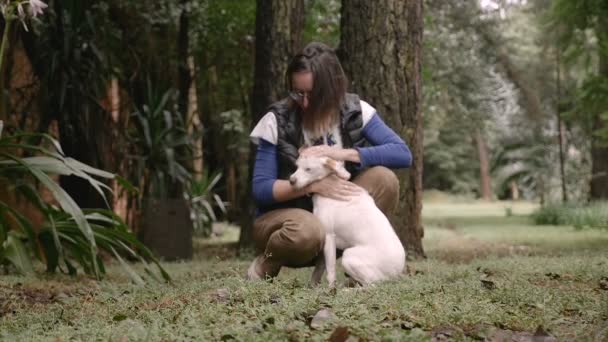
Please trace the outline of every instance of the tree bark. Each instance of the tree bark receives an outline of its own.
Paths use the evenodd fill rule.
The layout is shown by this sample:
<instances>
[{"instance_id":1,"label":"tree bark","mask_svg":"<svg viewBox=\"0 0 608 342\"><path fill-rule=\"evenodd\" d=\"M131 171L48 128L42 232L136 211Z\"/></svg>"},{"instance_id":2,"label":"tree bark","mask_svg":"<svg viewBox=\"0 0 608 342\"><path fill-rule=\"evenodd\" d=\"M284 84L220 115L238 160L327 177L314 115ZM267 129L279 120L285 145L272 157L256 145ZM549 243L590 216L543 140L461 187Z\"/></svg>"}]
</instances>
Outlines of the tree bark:
<instances>
[{"instance_id":1,"label":"tree bark","mask_svg":"<svg viewBox=\"0 0 608 342\"><path fill-rule=\"evenodd\" d=\"M558 46L556 50L556 108L557 130L559 153L560 171L560 175L562 195L562 202L565 203L568 201L568 196L566 183L565 166L565 153L564 149L565 137L565 129L562 121L561 114L561 106L560 102L561 98L561 51Z\"/></svg>"},{"instance_id":2,"label":"tree bark","mask_svg":"<svg viewBox=\"0 0 608 342\"><path fill-rule=\"evenodd\" d=\"M188 107L189 93L191 82L191 73L188 65L189 51L189 16L186 5L189 0L181 0L180 3L182 7L179 19L179 25L177 51L178 65L178 86L179 96L178 103L179 111L185 121L188 116Z\"/></svg>"},{"instance_id":3,"label":"tree bark","mask_svg":"<svg viewBox=\"0 0 608 342\"><path fill-rule=\"evenodd\" d=\"M200 179L200 177L203 173L204 168L203 141L203 137L200 133L202 126L201 119L199 113L198 98L196 90L196 66L193 56L188 56L188 67L190 75L190 84L188 92L188 108L187 110L188 114L187 125L189 134L195 134L195 132L200 134L194 144L193 150L194 160L193 171L196 179Z\"/></svg>"},{"instance_id":4,"label":"tree bark","mask_svg":"<svg viewBox=\"0 0 608 342\"><path fill-rule=\"evenodd\" d=\"M515 201L519 200L519 190L516 181L512 181L510 182L511 194L511 200Z\"/></svg>"},{"instance_id":5,"label":"tree bark","mask_svg":"<svg viewBox=\"0 0 608 342\"><path fill-rule=\"evenodd\" d=\"M285 73L290 59L301 47L301 39L304 26L304 0L257 0L256 13L255 52L255 59L254 82L251 100L251 129L266 112L266 108L272 103L280 99L286 94L287 88L285 81ZM241 207L242 212L240 218L241 232L239 244L240 250L252 247L251 229L254 218L254 208L251 198L251 190L248 188L247 195L242 198ZM248 179L251 179L256 146L250 145Z\"/></svg>"},{"instance_id":6,"label":"tree bark","mask_svg":"<svg viewBox=\"0 0 608 342\"><path fill-rule=\"evenodd\" d=\"M490 175L489 156L487 144L483 135L479 129L476 129L475 139L477 147L480 167L480 196L483 200L487 201L491 201L493 196L492 195L491 179Z\"/></svg>"},{"instance_id":7,"label":"tree bark","mask_svg":"<svg viewBox=\"0 0 608 342\"><path fill-rule=\"evenodd\" d=\"M606 139L594 135L592 138L591 156L592 162L592 178L590 184L590 196L591 200L608 199L608 148ZM599 17L597 29L598 46L607 46L608 42L608 18L604 17ZM608 54L600 52L599 61L599 75L605 79L608 79ZM599 113L596 113L593 124L593 131L596 132L607 129L608 123L600 117Z\"/></svg>"},{"instance_id":8,"label":"tree bark","mask_svg":"<svg viewBox=\"0 0 608 342\"><path fill-rule=\"evenodd\" d=\"M421 221L422 171L422 150L423 146L421 106L421 57L423 25L423 0L387 0L383 1L345 0L342 5L340 54L345 70L351 81L351 89L376 108L387 124L391 127L408 143L413 155L413 164L410 169L397 171L400 183L400 196L396 214L391 217L395 229L406 249L410 258L426 257L422 246L423 230Z\"/></svg>"}]
</instances>

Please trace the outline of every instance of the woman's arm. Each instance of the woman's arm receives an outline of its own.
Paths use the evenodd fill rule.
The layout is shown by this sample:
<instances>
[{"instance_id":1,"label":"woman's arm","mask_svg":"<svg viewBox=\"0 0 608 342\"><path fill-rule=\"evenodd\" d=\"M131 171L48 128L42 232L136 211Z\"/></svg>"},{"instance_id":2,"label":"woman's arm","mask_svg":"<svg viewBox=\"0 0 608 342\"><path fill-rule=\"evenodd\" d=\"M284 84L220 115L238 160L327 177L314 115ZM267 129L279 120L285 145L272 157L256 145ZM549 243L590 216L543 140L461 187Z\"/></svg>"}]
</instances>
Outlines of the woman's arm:
<instances>
[{"instance_id":1,"label":"woman's arm","mask_svg":"<svg viewBox=\"0 0 608 342\"><path fill-rule=\"evenodd\" d=\"M336 160L349 161L359 163L361 167L365 167L381 165L391 168L406 168L410 166L412 158L410 150L402 139L391 129L385 124L377 114L374 114L364 127L362 133L365 139L373 146L369 147L357 147L348 149L344 149L337 147L322 145L310 147L306 149L301 153L304 155L319 156L326 156Z\"/></svg>"},{"instance_id":2,"label":"woman's arm","mask_svg":"<svg viewBox=\"0 0 608 342\"><path fill-rule=\"evenodd\" d=\"M364 127L362 133L365 138L372 146L368 147L358 147L355 149L359 152L361 167L375 166L379 165L391 168L406 168L411 166L412 158L411 152L405 142L390 128L382 121L378 114L374 114L368 123Z\"/></svg>"},{"instance_id":3,"label":"woman's arm","mask_svg":"<svg viewBox=\"0 0 608 342\"><path fill-rule=\"evenodd\" d=\"M274 203L285 201L302 196L309 192L308 188L296 190L291 186L287 180L282 180L278 179L278 170L277 149L275 145L261 138L256 153L256 157L254 167L252 185L253 198L258 206L267 206Z\"/></svg>"},{"instance_id":4,"label":"woman's arm","mask_svg":"<svg viewBox=\"0 0 608 342\"><path fill-rule=\"evenodd\" d=\"M253 198L258 206L262 207L270 205L274 203L286 201L303 196L310 193L318 193L326 197L330 197L339 200L347 200L349 196L356 194L358 190L353 184L337 177L327 177L319 181L313 183L301 189L296 189L292 187L288 180L284 180L278 179L278 167L277 150L276 145L270 143L262 139L260 139L256 154L256 158L254 166L252 185Z\"/></svg>"}]
</instances>

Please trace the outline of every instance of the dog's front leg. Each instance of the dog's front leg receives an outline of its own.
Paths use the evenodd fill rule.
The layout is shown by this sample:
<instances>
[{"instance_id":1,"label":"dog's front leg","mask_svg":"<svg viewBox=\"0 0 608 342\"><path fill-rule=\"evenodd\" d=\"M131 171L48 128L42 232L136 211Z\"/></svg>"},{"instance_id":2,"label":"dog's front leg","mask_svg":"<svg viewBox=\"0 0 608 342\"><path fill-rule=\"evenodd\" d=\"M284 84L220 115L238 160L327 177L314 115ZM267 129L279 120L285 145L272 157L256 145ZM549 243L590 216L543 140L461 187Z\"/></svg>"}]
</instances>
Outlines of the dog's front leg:
<instances>
[{"instance_id":1,"label":"dog's front leg","mask_svg":"<svg viewBox=\"0 0 608 342\"><path fill-rule=\"evenodd\" d=\"M325 271L326 264L325 263L325 257L322 252L317 258L315 268L313 272L311 277L310 284L311 287L315 287L319 285L321 281L322 276Z\"/></svg>"},{"instance_id":2,"label":"dog's front leg","mask_svg":"<svg viewBox=\"0 0 608 342\"><path fill-rule=\"evenodd\" d=\"M336 273L336 251L335 234L327 234L324 246L324 257L326 266L327 276L328 283L330 288L335 287Z\"/></svg>"}]
</instances>

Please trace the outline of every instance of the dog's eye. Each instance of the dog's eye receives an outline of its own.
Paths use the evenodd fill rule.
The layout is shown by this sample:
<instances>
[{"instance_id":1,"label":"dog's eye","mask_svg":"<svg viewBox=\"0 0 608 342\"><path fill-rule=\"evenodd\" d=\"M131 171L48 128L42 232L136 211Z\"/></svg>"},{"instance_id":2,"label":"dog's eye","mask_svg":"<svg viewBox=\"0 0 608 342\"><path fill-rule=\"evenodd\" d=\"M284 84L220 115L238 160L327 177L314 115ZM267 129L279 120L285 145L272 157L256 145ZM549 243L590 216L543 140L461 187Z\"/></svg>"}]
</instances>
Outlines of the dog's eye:
<instances>
[{"instance_id":1,"label":"dog's eye","mask_svg":"<svg viewBox=\"0 0 608 342\"><path fill-rule=\"evenodd\" d=\"M307 172L311 171L311 168L305 168L306 173Z\"/></svg>"}]
</instances>

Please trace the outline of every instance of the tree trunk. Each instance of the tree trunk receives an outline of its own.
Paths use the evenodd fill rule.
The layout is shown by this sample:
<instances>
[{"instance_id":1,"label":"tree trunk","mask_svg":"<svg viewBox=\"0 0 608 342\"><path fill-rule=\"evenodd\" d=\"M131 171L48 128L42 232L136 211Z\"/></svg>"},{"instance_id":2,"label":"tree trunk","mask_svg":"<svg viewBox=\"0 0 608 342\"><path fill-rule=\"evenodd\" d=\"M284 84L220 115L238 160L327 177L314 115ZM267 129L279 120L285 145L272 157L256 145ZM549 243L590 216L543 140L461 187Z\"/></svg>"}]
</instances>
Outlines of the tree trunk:
<instances>
[{"instance_id":1,"label":"tree trunk","mask_svg":"<svg viewBox=\"0 0 608 342\"><path fill-rule=\"evenodd\" d=\"M519 200L519 190L516 181L512 181L510 182L511 194L511 200L515 201Z\"/></svg>"},{"instance_id":2,"label":"tree trunk","mask_svg":"<svg viewBox=\"0 0 608 342\"><path fill-rule=\"evenodd\" d=\"M561 97L561 51L557 45L556 52L556 101L555 106L556 110L557 128L559 153L560 171L560 175L562 195L562 202L565 203L568 201L568 197L566 185L565 166L565 155L564 151L565 135L565 129L561 117L560 103Z\"/></svg>"},{"instance_id":3,"label":"tree trunk","mask_svg":"<svg viewBox=\"0 0 608 342\"><path fill-rule=\"evenodd\" d=\"M301 49L301 39L304 26L304 0L257 0L256 13L254 85L251 100L251 129L266 112L266 108L272 103L282 98L287 93L287 86L285 82L285 74L290 58ZM251 191L248 185L247 196L243 197L241 203L241 216L239 220L241 225L241 232L239 244L240 249L252 247L251 229L254 218L254 207L251 200ZM256 146L250 145L248 179L251 179Z\"/></svg>"},{"instance_id":4,"label":"tree trunk","mask_svg":"<svg viewBox=\"0 0 608 342\"><path fill-rule=\"evenodd\" d=\"M188 65L189 51L189 16L186 5L189 0L180 0L182 7L179 19L179 25L177 49L178 67L178 86L179 96L178 103L179 111L185 121L188 116L188 107L189 93L191 82L191 73Z\"/></svg>"},{"instance_id":5,"label":"tree trunk","mask_svg":"<svg viewBox=\"0 0 608 342\"><path fill-rule=\"evenodd\" d=\"M492 193L489 160L488 149L487 144L483 135L479 129L476 129L475 139L477 147L480 167L480 196L483 200L488 201L492 201Z\"/></svg>"},{"instance_id":6,"label":"tree trunk","mask_svg":"<svg viewBox=\"0 0 608 342\"><path fill-rule=\"evenodd\" d=\"M413 155L413 165L410 169L397 172L400 182L400 199L396 213L391 219L399 236L411 258L426 257L422 245L423 229L421 222L422 197L422 156L421 75L421 55L423 27L422 0L387 0L383 1L349 0L342 3L340 54L346 73L351 78L351 89L373 105L389 126L393 128L409 145Z\"/></svg>"},{"instance_id":7,"label":"tree trunk","mask_svg":"<svg viewBox=\"0 0 608 342\"><path fill-rule=\"evenodd\" d=\"M608 199L608 148L606 139L594 135L592 138L591 156L592 162L592 178L590 184L590 198L593 200ZM597 29L598 42L598 46L608 46L608 20L605 16L599 18ZM599 62L599 72L601 77L608 80L608 52L600 53ZM608 123L600 117L599 113L596 113L593 125L593 131L597 132L601 130L606 130Z\"/></svg>"},{"instance_id":8,"label":"tree trunk","mask_svg":"<svg viewBox=\"0 0 608 342\"><path fill-rule=\"evenodd\" d=\"M199 113L198 99L196 89L196 83L195 79L196 75L196 66L193 56L188 56L188 67L190 75L190 85L188 93L188 105L187 107L188 117L187 121L188 125L188 134L200 134L196 140L193 147L194 162L193 171L196 179L199 179L203 172L204 167L203 144L203 137L200 133L202 129L202 125Z\"/></svg>"}]
</instances>

